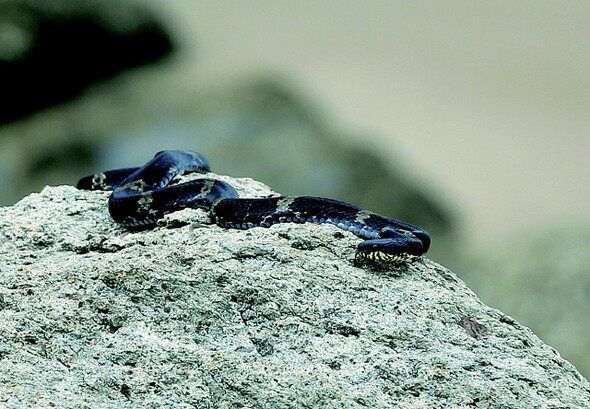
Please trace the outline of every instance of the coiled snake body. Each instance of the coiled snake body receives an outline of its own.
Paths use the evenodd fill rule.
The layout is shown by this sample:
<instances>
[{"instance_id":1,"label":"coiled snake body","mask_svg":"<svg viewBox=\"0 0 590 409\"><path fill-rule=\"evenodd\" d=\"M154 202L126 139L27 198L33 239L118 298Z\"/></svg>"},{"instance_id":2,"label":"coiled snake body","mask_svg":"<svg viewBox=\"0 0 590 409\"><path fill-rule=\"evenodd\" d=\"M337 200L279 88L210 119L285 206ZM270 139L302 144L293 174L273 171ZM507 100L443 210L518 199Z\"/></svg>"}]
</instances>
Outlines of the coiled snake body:
<instances>
[{"instance_id":1,"label":"coiled snake body","mask_svg":"<svg viewBox=\"0 0 590 409\"><path fill-rule=\"evenodd\" d=\"M110 214L115 221L130 229L149 228L168 213L186 208L199 208L207 210L212 220L218 225L226 228L247 229L254 227L268 227L277 223L328 223L351 232L366 240L358 245L355 258L356 264L387 268L397 264L409 262L425 253L430 245L430 237L425 230L397 220L388 218L347 203L325 198L305 196L287 196L264 198L240 198L232 186L222 181L213 179L201 179L169 186L170 182L176 175L193 172L206 173L210 171L209 163L201 154L191 151L162 151L142 167L111 170L82 178L77 185L78 189L97 190L113 190L108 203Z\"/></svg>"}]
</instances>

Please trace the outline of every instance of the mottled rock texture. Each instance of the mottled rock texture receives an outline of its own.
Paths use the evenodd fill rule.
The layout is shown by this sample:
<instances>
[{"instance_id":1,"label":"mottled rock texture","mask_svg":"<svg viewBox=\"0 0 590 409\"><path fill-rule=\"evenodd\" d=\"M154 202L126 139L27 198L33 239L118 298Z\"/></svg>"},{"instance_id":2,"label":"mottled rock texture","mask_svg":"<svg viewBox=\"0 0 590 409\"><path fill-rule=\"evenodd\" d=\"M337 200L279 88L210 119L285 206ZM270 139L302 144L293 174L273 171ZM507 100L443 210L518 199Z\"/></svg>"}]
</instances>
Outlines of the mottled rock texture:
<instances>
[{"instance_id":1,"label":"mottled rock texture","mask_svg":"<svg viewBox=\"0 0 590 409\"><path fill-rule=\"evenodd\" d=\"M244 231L228 230L209 224L205 212L189 209L169 216L154 230L130 233L111 221L105 204L109 193L77 191L73 186L50 187L0 211L0 407L121 408L590 408L590 385L575 368L531 332L501 312L484 305L452 272L425 258L397 271L374 272L351 265L358 238L335 227L287 224ZM265 186L251 180L223 178L235 185L243 196L259 196L271 193Z\"/></svg>"}]
</instances>

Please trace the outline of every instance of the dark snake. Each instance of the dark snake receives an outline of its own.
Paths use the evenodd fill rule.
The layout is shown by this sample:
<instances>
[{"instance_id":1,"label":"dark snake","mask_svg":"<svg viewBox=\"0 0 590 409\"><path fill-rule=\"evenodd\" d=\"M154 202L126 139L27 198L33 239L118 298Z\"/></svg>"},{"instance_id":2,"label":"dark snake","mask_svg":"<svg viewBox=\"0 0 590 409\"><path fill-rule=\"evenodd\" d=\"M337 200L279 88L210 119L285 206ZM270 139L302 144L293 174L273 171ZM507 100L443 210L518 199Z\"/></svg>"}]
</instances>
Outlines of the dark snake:
<instances>
[{"instance_id":1,"label":"dark snake","mask_svg":"<svg viewBox=\"0 0 590 409\"><path fill-rule=\"evenodd\" d=\"M206 210L213 222L224 228L247 229L254 227L269 227L277 223L327 223L351 232L365 240L358 245L354 264L385 268L412 261L426 252L430 245L430 236L426 231L418 227L374 213L344 202L325 198L305 196L286 196L263 198L239 198L236 189L224 181L213 179L200 179L179 184L169 185L175 176L191 172L208 173L211 169L207 160L203 155L193 151L168 150L159 152L142 167L127 168L112 170L82 178L77 185L77 189L94 190L113 190L108 202L109 212L114 220L129 229L134 230L152 227L166 214L186 208L198 208Z\"/></svg>"}]
</instances>

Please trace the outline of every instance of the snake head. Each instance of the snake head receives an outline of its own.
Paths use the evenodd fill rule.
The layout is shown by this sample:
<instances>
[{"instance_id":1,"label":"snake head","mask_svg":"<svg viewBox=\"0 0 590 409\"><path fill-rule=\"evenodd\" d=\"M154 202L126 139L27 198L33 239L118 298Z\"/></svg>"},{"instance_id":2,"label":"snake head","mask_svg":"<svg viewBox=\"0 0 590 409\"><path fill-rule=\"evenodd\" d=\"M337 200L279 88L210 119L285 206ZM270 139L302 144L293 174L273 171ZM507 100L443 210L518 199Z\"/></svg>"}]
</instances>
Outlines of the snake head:
<instances>
[{"instance_id":1,"label":"snake head","mask_svg":"<svg viewBox=\"0 0 590 409\"><path fill-rule=\"evenodd\" d=\"M154 163L158 163L157 167L165 168L171 165L178 169L180 173L196 172L201 173L206 173L211 171L211 167L207 159L201 154L197 152L189 150L164 150L156 153L153 159L147 164Z\"/></svg>"},{"instance_id":2,"label":"snake head","mask_svg":"<svg viewBox=\"0 0 590 409\"><path fill-rule=\"evenodd\" d=\"M379 268L386 269L410 262L425 253L422 242L419 238L406 235L402 237L373 239L363 242L358 245L355 257L355 265L366 265Z\"/></svg>"},{"instance_id":3,"label":"snake head","mask_svg":"<svg viewBox=\"0 0 590 409\"><path fill-rule=\"evenodd\" d=\"M378 238L382 239L389 238L395 239L396 238L400 239L404 239L404 237L417 239L421 242L422 246L422 253L426 253L430 247L431 239L429 234L424 230L419 228L399 221L401 227L386 227L379 232Z\"/></svg>"}]
</instances>

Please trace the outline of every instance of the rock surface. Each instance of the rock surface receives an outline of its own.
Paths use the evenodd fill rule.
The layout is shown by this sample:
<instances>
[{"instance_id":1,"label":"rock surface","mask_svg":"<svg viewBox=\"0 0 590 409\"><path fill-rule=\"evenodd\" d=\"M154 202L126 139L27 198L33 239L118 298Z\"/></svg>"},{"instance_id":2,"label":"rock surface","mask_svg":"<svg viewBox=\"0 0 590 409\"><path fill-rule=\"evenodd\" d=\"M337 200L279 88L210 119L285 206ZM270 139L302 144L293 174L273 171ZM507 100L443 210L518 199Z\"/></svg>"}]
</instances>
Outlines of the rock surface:
<instances>
[{"instance_id":1,"label":"rock surface","mask_svg":"<svg viewBox=\"0 0 590 409\"><path fill-rule=\"evenodd\" d=\"M484 305L452 272L425 258L397 271L373 272L351 266L357 238L332 226L286 224L246 231L226 230L210 224L204 211L187 210L170 215L154 230L130 233L113 223L106 210L107 193L79 191L71 186L48 187L10 207L0 208L0 407L125 408L590 408L590 384L565 360L530 331L501 312ZM271 193L265 186L251 180L225 178L245 196L259 196Z\"/></svg>"}]
</instances>

